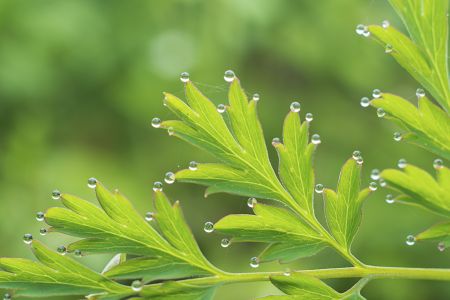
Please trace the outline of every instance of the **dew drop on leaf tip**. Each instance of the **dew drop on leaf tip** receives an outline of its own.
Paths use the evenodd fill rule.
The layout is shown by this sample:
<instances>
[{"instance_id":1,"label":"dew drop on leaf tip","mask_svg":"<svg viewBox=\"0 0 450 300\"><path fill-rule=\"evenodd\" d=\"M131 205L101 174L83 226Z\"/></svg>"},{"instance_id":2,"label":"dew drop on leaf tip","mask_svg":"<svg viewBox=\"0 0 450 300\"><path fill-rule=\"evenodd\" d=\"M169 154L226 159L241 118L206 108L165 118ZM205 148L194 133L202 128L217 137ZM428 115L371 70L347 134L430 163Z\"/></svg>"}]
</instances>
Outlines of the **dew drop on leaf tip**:
<instances>
[{"instance_id":1,"label":"dew drop on leaf tip","mask_svg":"<svg viewBox=\"0 0 450 300\"><path fill-rule=\"evenodd\" d=\"M315 192L319 194L323 193L324 189L324 188L323 184L316 184L315 187Z\"/></svg>"},{"instance_id":2,"label":"dew drop on leaf tip","mask_svg":"<svg viewBox=\"0 0 450 300\"><path fill-rule=\"evenodd\" d=\"M311 140L312 144L317 145L321 143L321 138L319 134L313 134L311 138Z\"/></svg>"},{"instance_id":3,"label":"dew drop on leaf tip","mask_svg":"<svg viewBox=\"0 0 450 300\"><path fill-rule=\"evenodd\" d=\"M377 99L381 97L382 93L381 90L377 89L374 89L372 93L373 98Z\"/></svg>"},{"instance_id":4,"label":"dew drop on leaf tip","mask_svg":"<svg viewBox=\"0 0 450 300\"><path fill-rule=\"evenodd\" d=\"M406 167L407 165L407 161L404 159L400 159L397 164L398 167L402 169Z\"/></svg>"},{"instance_id":5,"label":"dew drop on leaf tip","mask_svg":"<svg viewBox=\"0 0 450 300\"><path fill-rule=\"evenodd\" d=\"M444 164L442 159L438 158L433 161L433 166L435 170L439 170L444 168Z\"/></svg>"},{"instance_id":6,"label":"dew drop on leaf tip","mask_svg":"<svg viewBox=\"0 0 450 300\"><path fill-rule=\"evenodd\" d=\"M52 193L52 199L55 200L60 200L61 196L61 192L58 190L53 190Z\"/></svg>"},{"instance_id":7,"label":"dew drop on leaf tip","mask_svg":"<svg viewBox=\"0 0 450 300\"><path fill-rule=\"evenodd\" d=\"M226 110L226 106L223 104L219 104L217 107L217 112L220 112L218 113L223 114Z\"/></svg>"},{"instance_id":8,"label":"dew drop on leaf tip","mask_svg":"<svg viewBox=\"0 0 450 300\"><path fill-rule=\"evenodd\" d=\"M40 222L44 221L45 216L44 212L37 212L36 215L36 220Z\"/></svg>"},{"instance_id":9,"label":"dew drop on leaf tip","mask_svg":"<svg viewBox=\"0 0 450 300\"><path fill-rule=\"evenodd\" d=\"M390 204L394 203L394 198L392 194L387 194L385 200L386 203Z\"/></svg>"},{"instance_id":10,"label":"dew drop on leaf tip","mask_svg":"<svg viewBox=\"0 0 450 300\"><path fill-rule=\"evenodd\" d=\"M32 234L27 233L29 234L24 234L23 239L24 243L29 245L30 244L32 243L33 239L33 238Z\"/></svg>"},{"instance_id":11,"label":"dew drop on leaf tip","mask_svg":"<svg viewBox=\"0 0 450 300\"><path fill-rule=\"evenodd\" d=\"M251 197L251 198L248 199L247 204L248 207L253 208L257 203L257 202L256 198Z\"/></svg>"},{"instance_id":12,"label":"dew drop on leaf tip","mask_svg":"<svg viewBox=\"0 0 450 300\"><path fill-rule=\"evenodd\" d=\"M230 83L234 81L235 79L235 75L234 71L230 70L226 70L228 71L225 71L224 75L224 79L225 81Z\"/></svg>"},{"instance_id":13,"label":"dew drop on leaf tip","mask_svg":"<svg viewBox=\"0 0 450 300\"><path fill-rule=\"evenodd\" d=\"M175 181L175 174L172 172L168 172L165 174L164 181L168 184L173 184Z\"/></svg>"},{"instance_id":14,"label":"dew drop on leaf tip","mask_svg":"<svg viewBox=\"0 0 450 300\"><path fill-rule=\"evenodd\" d=\"M370 104L370 99L367 97L362 97L360 101L360 105L365 108L369 106Z\"/></svg>"},{"instance_id":15,"label":"dew drop on leaf tip","mask_svg":"<svg viewBox=\"0 0 450 300\"><path fill-rule=\"evenodd\" d=\"M156 181L158 182L154 182L153 185L153 191L157 192L161 192L163 190L163 186L162 182Z\"/></svg>"},{"instance_id":16,"label":"dew drop on leaf tip","mask_svg":"<svg viewBox=\"0 0 450 300\"><path fill-rule=\"evenodd\" d=\"M223 238L221 241L221 247L225 248L229 247L231 243L229 239L227 238Z\"/></svg>"},{"instance_id":17,"label":"dew drop on leaf tip","mask_svg":"<svg viewBox=\"0 0 450 300\"><path fill-rule=\"evenodd\" d=\"M300 112L301 106L301 104L300 103L295 101L296 102L292 102L290 105L290 110L295 113L296 113Z\"/></svg>"},{"instance_id":18,"label":"dew drop on leaf tip","mask_svg":"<svg viewBox=\"0 0 450 300\"><path fill-rule=\"evenodd\" d=\"M196 171L198 168L198 163L194 161L191 161L189 164L189 170L194 171Z\"/></svg>"},{"instance_id":19,"label":"dew drop on leaf tip","mask_svg":"<svg viewBox=\"0 0 450 300\"><path fill-rule=\"evenodd\" d=\"M160 128L161 124L161 122L162 122L160 118L155 117L155 118L152 119L151 123L152 127L156 128Z\"/></svg>"},{"instance_id":20,"label":"dew drop on leaf tip","mask_svg":"<svg viewBox=\"0 0 450 300\"><path fill-rule=\"evenodd\" d=\"M425 89L419 88L416 90L416 95L418 99L425 97L426 94L424 90Z\"/></svg>"},{"instance_id":21,"label":"dew drop on leaf tip","mask_svg":"<svg viewBox=\"0 0 450 300\"><path fill-rule=\"evenodd\" d=\"M395 141L400 142L402 139L402 134L399 132L395 132L393 135L394 142Z\"/></svg>"},{"instance_id":22,"label":"dew drop on leaf tip","mask_svg":"<svg viewBox=\"0 0 450 300\"><path fill-rule=\"evenodd\" d=\"M306 113L305 118L306 121L309 122L313 121L313 114L311 113Z\"/></svg>"},{"instance_id":23,"label":"dew drop on leaf tip","mask_svg":"<svg viewBox=\"0 0 450 300\"><path fill-rule=\"evenodd\" d=\"M213 223L208 221L208 223L207 221L204 225L204 230L206 233L210 233L214 231L214 225Z\"/></svg>"},{"instance_id":24,"label":"dew drop on leaf tip","mask_svg":"<svg viewBox=\"0 0 450 300\"><path fill-rule=\"evenodd\" d=\"M180 78L181 82L186 83L190 80L189 76L190 76L188 72L183 72L180 74Z\"/></svg>"},{"instance_id":25,"label":"dew drop on leaf tip","mask_svg":"<svg viewBox=\"0 0 450 300\"><path fill-rule=\"evenodd\" d=\"M154 213L152 212L147 212L145 215L145 220L149 222L153 220L154 218Z\"/></svg>"},{"instance_id":26,"label":"dew drop on leaf tip","mask_svg":"<svg viewBox=\"0 0 450 300\"><path fill-rule=\"evenodd\" d=\"M92 177L90 179L89 177L87 184L89 188L94 189L96 188L97 184L97 179Z\"/></svg>"},{"instance_id":27,"label":"dew drop on leaf tip","mask_svg":"<svg viewBox=\"0 0 450 300\"><path fill-rule=\"evenodd\" d=\"M406 244L409 246L411 246L415 244L416 240L416 238L412 235L408 235L406 238Z\"/></svg>"},{"instance_id":28,"label":"dew drop on leaf tip","mask_svg":"<svg viewBox=\"0 0 450 300\"><path fill-rule=\"evenodd\" d=\"M260 95L258 93L254 93L252 97L252 100L255 101L259 101L260 99Z\"/></svg>"}]
</instances>

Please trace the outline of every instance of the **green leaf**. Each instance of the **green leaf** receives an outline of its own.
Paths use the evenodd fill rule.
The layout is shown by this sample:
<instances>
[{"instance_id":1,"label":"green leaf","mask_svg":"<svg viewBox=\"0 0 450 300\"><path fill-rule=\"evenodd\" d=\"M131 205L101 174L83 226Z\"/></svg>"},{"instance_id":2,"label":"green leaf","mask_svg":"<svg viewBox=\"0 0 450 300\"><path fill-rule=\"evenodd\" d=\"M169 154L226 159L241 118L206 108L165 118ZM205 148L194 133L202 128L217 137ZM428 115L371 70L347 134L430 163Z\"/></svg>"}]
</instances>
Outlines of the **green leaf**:
<instances>
[{"instance_id":1,"label":"green leaf","mask_svg":"<svg viewBox=\"0 0 450 300\"><path fill-rule=\"evenodd\" d=\"M185 283L177 282L167 282L162 284L145 286L141 293L143 299L168 300L212 300L215 290L215 286L199 286Z\"/></svg>"},{"instance_id":2,"label":"green leaf","mask_svg":"<svg viewBox=\"0 0 450 300\"><path fill-rule=\"evenodd\" d=\"M344 165L340 173L337 189L337 193L330 189L324 189L324 195L326 206L326 217L329 228L338 242L348 250L359 227L361 220L361 209L362 203L369 193L367 189L360 191L360 178L361 166L357 164L354 159L349 159Z\"/></svg>"},{"instance_id":3,"label":"green leaf","mask_svg":"<svg viewBox=\"0 0 450 300\"><path fill-rule=\"evenodd\" d=\"M281 263L286 263L302 258L312 256L320 252L328 245L321 241L314 243L311 242L303 243L290 241L288 242L281 242L273 243L266 247L263 252L259 256L259 262L266 262L270 261L277 260Z\"/></svg>"},{"instance_id":4,"label":"green leaf","mask_svg":"<svg viewBox=\"0 0 450 300\"><path fill-rule=\"evenodd\" d=\"M340 294L332 288L320 280L314 277L307 275L298 273L294 273L289 276L271 276L270 280L276 287L285 293L289 295L294 295L298 298L292 298L295 299L309 299L313 300L332 299L340 299Z\"/></svg>"},{"instance_id":5,"label":"green leaf","mask_svg":"<svg viewBox=\"0 0 450 300\"><path fill-rule=\"evenodd\" d=\"M372 100L371 104L375 107L383 109L387 114L387 118L391 119L398 123L406 132L402 135L402 140L422 147L429 151L450 160L450 119L447 113L434 104L426 97L420 97L418 109L408 101L400 97L387 93L383 93L382 98Z\"/></svg>"},{"instance_id":6,"label":"green leaf","mask_svg":"<svg viewBox=\"0 0 450 300\"><path fill-rule=\"evenodd\" d=\"M424 231L420 233L415 236L416 241L437 241L439 242L439 246L443 249L450 247L450 222L449 221L436 224Z\"/></svg>"},{"instance_id":7,"label":"green leaf","mask_svg":"<svg viewBox=\"0 0 450 300\"><path fill-rule=\"evenodd\" d=\"M425 171L415 166L408 164L403 170L387 169L382 172L381 176L387 183L389 187L400 192L402 194L395 200L397 202L416 205L429 210L435 213L450 217L450 185L448 184L450 181L450 170L446 167L442 167L437 170L437 180Z\"/></svg>"},{"instance_id":8,"label":"green leaf","mask_svg":"<svg viewBox=\"0 0 450 300\"><path fill-rule=\"evenodd\" d=\"M305 122L301 123L299 114L294 112L289 112L284 122L283 133L283 144L277 144L276 146L280 159L279 171L280 177L285 186L300 205L307 210L308 214L313 214L314 174L312 163L312 157L315 149L315 145L309 143L309 130L308 132L309 123Z\"/></svg>"},{"instance_id":9,"label":"green leaf","mask_svg":"<svg viewBox=\"0 0 450 300\"><path fill-rule=\"evenodd\" d=\"M149 282L158 279L160 280L178 278L182 278L194 276L208 275L209 274L183 261L165 257L138 257L124 262L112 268L103 274L107 277L117 279L128 279L143 278L143 282Z\"/></svg>"},{"instance_id":10,"label":"green leaf","mask_svg":"<svg viewBox=\"0 0 450 300\"><path fill-rule=\"evenodd\" d=\"M390 44L393 50L390 54L425 88L429 91L445 110L448 110L450 106L450 91L449 86L447 57L448 25L447 15L448 11L448 1L437 0L421 1L399 0L391 0L390 2L402 19L408 29L411 39L402 34L391 26L387 28L383 28L379 26L368 26L372 36L383 45Z\"/></svg>"},{"instance_id":11,"label":"green leaf","mask_svg":"<svg viewBox=\"0 0 450 300\"><path fill-rule=\"evenodd\" d=\"M288 145L285 150L280 156L280 174L286 187L278 179L270 163L261 126L257 116L257 102L253 100L249 101L237 78L230 84L229 95L229 104L226 111L229 119L229 127L225 122L222 115L218 113L213 103L208 99L190 82L186 82L186 94L188 105L170 94L166 94L166 104L182 121L163 121L161 127L167 129L174 135L208 152L223 163L205 164L200 164L197 170L182 170L176 173L176 180L182 182L189 182L209 186L205 195L221 192L231 193L246 196L277 200L290 206L308 219L313 219L312 212L312 191L313 187L312 154L314 147L308 144L307 125L301 126L298 116L293 115L288 117L285 124L284 137L285 141ZM300 183L295 183L291 177L299 175ZM307 152L303 153L306 148Z\"/></svg>"},{"instance_id":12,"label":"green leaf","mask_svg":"<svg viewBox=\"0 0 450 300\"><path fill-rule=\"evenodd\" d=\"M272 246L271 250L266 249L262 254L261 261L267 261L277 259L283 260L311 255L316 253L325 247L326 243L321 235L287 209L263 204L259 203L255 203L253 207L255 215L229 215L220 220L214 225L214 229L221 233L232 237L231 242L255 242L276 243L273 245L284 245L282 246ZM299 251L294 254L290 252ZM286 247L290 248L288 251Z\"/></svg>"},{"instance_id":13,"label":"green leaf","mask_svg":"<svg viewBox=\"0 0 450 300\"><path fill-rule=\"evenodd\" d=\"M0 258L0 288L15 289L15 295L19 296L34 297L48 297L58 295L80 295L99 292L123 297L134 293L130 288L114 282L71 259L51 251L38 242L33 240L31 247L35 255L39 262L36 262L24 259Z\"/></svg>"}]
</instances>

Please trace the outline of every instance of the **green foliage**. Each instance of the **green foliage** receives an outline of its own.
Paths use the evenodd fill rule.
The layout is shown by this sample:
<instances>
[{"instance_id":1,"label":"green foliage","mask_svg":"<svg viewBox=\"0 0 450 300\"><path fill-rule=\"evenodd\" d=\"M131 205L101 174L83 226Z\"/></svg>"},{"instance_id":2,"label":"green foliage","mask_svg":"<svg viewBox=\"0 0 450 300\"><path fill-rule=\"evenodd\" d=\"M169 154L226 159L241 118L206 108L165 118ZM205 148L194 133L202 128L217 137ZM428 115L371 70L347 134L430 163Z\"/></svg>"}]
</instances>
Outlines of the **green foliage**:
<instances>
[{"instance_id":1,"label":"green foliage","mask_svg":"<svg viewBox=\"0 0 450 300\"><path fill-rule=\"evenodd\" d=\"M228 273L213 266L202 253L183 216L179 202L172 204L159 187L155 187L153 225L146 221L119 191L110 192L100 182L96 182L95 191L100 207L75 196L64 194L60 197L63 207L51 207L45 214L45 222L51 226L50 231L81 238L55 254L35 240L30 244L38 261L0 258L0 288L12 289L18 296L45 297L57 295L86 295L90 299L204 299L212 299L216 288L225 283L269 280L286 295L267 297L263 299L364 299L359 292L370 279L378 277L395 277L418 278L450 280L450 270L403 269L366 266L352 255L351 246L360 225L363 202L372 190L360 187L362 158L354 156L342 166L336 191L328 188L316 191L324 194L327 229L319 221L314 210L314 185L313 155L319 140L309 141L309 122L302 122L297 104L293 105L284 122L282 140L271 141L279 156L278 175L270 162L262 128L257 115L257 99L249 100L237 77L232 77L225 114L219 113L214 104L189 81L185 82L186 102L166 92L164 103L179 119L163 121L159 127L214 156L219 162L198 164L175 174L176 181L199 184L207 187L205 195L222 192L268 200L268 203L253 202L253 215L227 215L214 225L215 231L231 237L231 242L255 242L268 244L257 259L258 263L274 260L285 262L316 254L326 247L333 249L351 264L350 268L301 271L282 276L278 273ZM385 111L389 117L406 130L404 139L446 158L450 157L450 125L446 111L449 107L449 94L447 63L447 20L445 16L449 4L443 1L417 2L393 0L393 4L410 31L411 39L390 27L369 26L368 29L379 42L390 45L393 56L436 98L442 109L420 94L418 108L401 98L387 93L372 101L372 105ZM408 164L403 171L385 170L381 175L390 187L400 192L397 201L420 206L449 218L450 173L447 167L437 165L437 179L417 167ZM67 252L82 255L109 253L117 254L100 275L63 255ZM442 222L415 236L416 240L439 240L441 249L449 246L449 222ZM339 293L319 279L346 277L362 278L357 284L344 293Z\"/></svg>"},{"instance_id":2,"label":"green foliage","mask_svg":"<svg viewBox=\"0 0 450 300\"><path fill-rule=\"evenodd\" d=\"M403 21L409 33L410 38L391 26L368 26L369 31L376 41L386 47L386 52L393 56L402 67L424 87L439 104L442 108L436 105L426 96L424 89L418 89L416 94L418 98L418 107L398 96L387 93L383 93L380 98L371 101L371 105L386 113L386 118L392 120L404 130L401 140L421 147L445 159L450 160L450 120L448 112L450 108L450 93L448 63L448 1L438 0L422 1L390 0L392 5ZM437 180L423 170L414 166L408 165L403 172L395 170L386 170L382 172L382 178L388 182L389 186L402 194L396 197L397 202L418 205L448 218L450 206L449 173L448 168L441 166L437 166Z\"/></svg>"}]
</instances>

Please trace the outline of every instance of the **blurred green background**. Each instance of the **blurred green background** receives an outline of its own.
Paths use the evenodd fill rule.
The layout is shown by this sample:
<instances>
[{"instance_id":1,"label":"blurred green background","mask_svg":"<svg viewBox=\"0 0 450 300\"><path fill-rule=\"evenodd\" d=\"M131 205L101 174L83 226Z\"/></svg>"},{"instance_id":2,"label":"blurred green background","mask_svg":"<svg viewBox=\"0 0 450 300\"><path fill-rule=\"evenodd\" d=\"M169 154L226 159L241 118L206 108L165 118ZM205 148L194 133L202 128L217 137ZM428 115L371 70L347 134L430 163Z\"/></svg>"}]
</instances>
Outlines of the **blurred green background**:
<instances>
[{"instance_id":1,"label":"blurred green background","mask_svg":"<svg viewBox=\"0 0 450 300\"><path fill-rule=\"evenodd\" d=\"M178 78L181 71L189 71L192 80L216 103L225 103L227 86L223 79L223 71L234 69L249 94L257 92L261 95L259 110L267 141L281 134L282 121L292 100L302 102L302 113L313 112L312 132L321 134L322 144L318 147L316 162L318 182L335 187L340 167L356 148L361 150L365 158L364 183L368 185L370 169L393 167L401 157L431 171L434 157L422 150L392 140L393 126L386 121L378 119L374 110L360 108L359 99L376 87L413 99L417 85L376 43L356 35L354 29L358 23L379 23L386 18L395 26L402 26L386 1L362 0L321 1L237 0L95 1L91 0L39 1L3 0L0 4L0 209L0 256L32 257L21 239L24 233L30 232L37 236L40 226L34 218L35 213L56 204L49 195L54 188L93 199L94 195L86 186L87 178L94 176L111 188L119 188L135 203L142 213L151 210L151 187L153 182L162 179L164 173L185 167L190 160L208 162L210 157L162 131L151 128L150 121L155 115L165 119L173 117L162 105L162 91L183 95L182 85ZM406 235L418 232L439 219L425 211L383 202L387 191L376 191L366 204L363 223L354 246L356 255L369 264L421 267L450 267L449 252L438 252L435 244L420 244L409 248L404 242ZM258 254L262 245L242 244L223 249L219 246L220 236L204 234L202 228L205 221L215 221L229 213L249 212L245 198L219 194L203 199L203 188L186 184L175 184L164 189L171 198L181 200L187 218L204 252L214 263L228 271L250 271L249 258ZM362 293L370 299L448 299L450 295L449 283L405 280L378 280L370 283ZM267 283L226 286L218 290L216 299L244 300L278 292ZM315 257L302 260L288 266L275 264L260 266L261 270L346 266L345 262L331 251L325 251ZM39 237L53 247L67 243L69 238L60 235ZM109 257L97 256L81 259L99 271ZM337 280L330 283L341 291L350 286L355 280ZM274 149L269 149L274 165L278 164Z\"/></svg>"}]
</instances>

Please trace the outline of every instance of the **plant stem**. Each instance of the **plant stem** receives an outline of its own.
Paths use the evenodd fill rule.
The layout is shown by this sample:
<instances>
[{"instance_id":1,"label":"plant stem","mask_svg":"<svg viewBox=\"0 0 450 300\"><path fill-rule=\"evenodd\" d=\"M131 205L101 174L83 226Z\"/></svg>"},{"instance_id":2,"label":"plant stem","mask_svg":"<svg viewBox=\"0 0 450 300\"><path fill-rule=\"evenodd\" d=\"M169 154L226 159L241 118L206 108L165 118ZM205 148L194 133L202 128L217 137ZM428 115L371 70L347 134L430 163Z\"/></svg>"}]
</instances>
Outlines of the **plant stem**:
<instances>
[{"instance_id":1,"label":"plant stem","mask_svg":"<svg viewBox=\"0 0 450 300\"><path fill-rule=\"evenodd\" d=\"M358 267L336 268L309 270L299 270L292 273L306 274L320 279L341 278L362 278L369 277L373 279L391 278L404 279L431 280L450 281L450 269L422 268L383 267L365 265ZM283 275L283 272L259 272L257 273L225 273L222 275L200 278L181 280L182 283L200 286L204 286L220 284L227 284L251 282L268 281L270 276Z\"/></svg>"}]
</instances>

